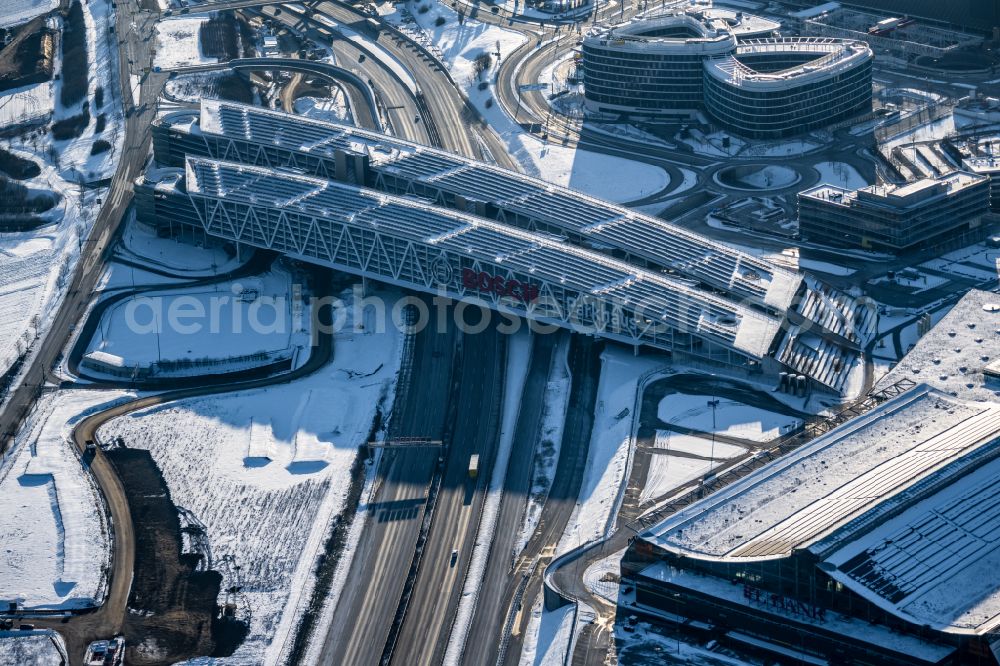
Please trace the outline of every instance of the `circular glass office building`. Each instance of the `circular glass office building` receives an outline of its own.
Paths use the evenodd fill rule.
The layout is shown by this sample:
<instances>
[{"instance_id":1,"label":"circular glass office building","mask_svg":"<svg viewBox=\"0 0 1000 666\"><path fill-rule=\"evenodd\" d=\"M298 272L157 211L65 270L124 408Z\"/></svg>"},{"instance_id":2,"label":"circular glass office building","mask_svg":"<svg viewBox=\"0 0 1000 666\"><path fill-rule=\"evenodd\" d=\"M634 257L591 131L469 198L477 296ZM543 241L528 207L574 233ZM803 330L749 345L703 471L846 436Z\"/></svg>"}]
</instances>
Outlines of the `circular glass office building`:
<instances>
[{"instance_id":1,"label":"circular glass office building","mask_svg":"<svg viewBox=\"0 0 1000 666\"><path fill-rule=\"evenodd\" d=\"M734 52L705 62L704 102L706 111L724 127L748 138L765 139L781 138L817 129L851 118L872 109L872 52L866 43L823 38L790 38L747 41L738 45Z\"/></svg>"},{"instance_id":2,"label":"circular glass office building","mask_svg":"<svg viewBox=\"0 0 1000 666\"><path fill-rule=\"evenodd\" d=\"M585 38L582 45L583 57L583 74L586 104L591 111L646 116L671 115L686 115L702 107L704 95L703 63L708 58L723 56L732 52L736 46L736 38L725 21L707 21L699 14L681 12L651 19L637 20Z\"/></svg>"},{"instance_id":3,"label":"circular glass office building","mask_svg":"<svg viewBox=\"0 0 1000 666\"><path fill-rule=\"evenodd\" d=\"M873 55L866 43L825 38L770 38L781 25L769 20L733 10L701 7L645 18L588 35L582 43L582 67L586 108L592 113L614 114L622 118L646 118L691 117L703 110L726 129L749 138L774 139L810 131L870 111L872 98L871 77Z\"/></svg>"}]
</instances>

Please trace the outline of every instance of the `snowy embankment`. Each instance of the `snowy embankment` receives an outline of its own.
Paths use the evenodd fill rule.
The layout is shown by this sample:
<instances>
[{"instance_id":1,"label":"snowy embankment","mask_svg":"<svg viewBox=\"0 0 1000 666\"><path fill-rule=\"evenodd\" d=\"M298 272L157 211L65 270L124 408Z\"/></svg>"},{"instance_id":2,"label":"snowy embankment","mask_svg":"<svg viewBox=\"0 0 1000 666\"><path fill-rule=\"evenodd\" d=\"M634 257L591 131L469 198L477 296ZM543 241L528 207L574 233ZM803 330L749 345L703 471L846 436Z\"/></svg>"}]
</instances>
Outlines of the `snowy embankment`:
<instances>
[{"instance_id":1,"label":"snowy embankment","mask_svg":"<svg viewBox=\"0 0 1000 666\"><path fill-rule=\"evenodd\" d=\"M8 28L19 25L59 7L59 0L4 0L0 5L0 28Z\"/></svg>"},{"instance_id":2,"label":"snowy embankment","mask_svg":"<svg viewBox=\"0 0 1000 666\"><path fill-rule=\"evenodd\" d=\"M531 358L532 338L528 330L524 329L508 337L507 344L507 365L505 377L502 422L497 453L487 491L470 562L443 663L447 665L460 663L476 606L492 543L501 502L523 391Z\"/></svg>"},{"instance_id":3,"label":"snowy embankment","mask_svg":"<svg viewBox=\"0 0 1000 666\"><path fill-rule=\"evenodd\" d=\"M129 220L122 235L121 243L115 248L117 258L138 263L151 268L174 273L179 277L188 278L207 277L232 270L238 266L239 262L236 255L228 253L218 244L208 246L196 245L190 242L160 237L154 228L138 222L133 215Z\"/></svg>"},{"instance_id":4,"label":"snowy embankment","mask_svg":"<svg viewBox=\"0 0 1000 666\"><path fill-rule=\"evenodd\" d=\"M369 307L362 332L354 332L353 324L335 337L333 362L306 378L268 388L218 396L186 400L132 414L109 423L99 433L105 442L121 435L127 446L149 450L164 476L174 502L190 512L206 525L213 567L224 575L222 591L234 584L233 572L238 565L243 595L238 606L252 609L249 635L233 656L216 663L278 663L309 599L315 580L316 565L336 515L343 510L350 483L350 470L359 445L367 441L377 411L390 411L399 362L399 335L394 329L377 333ZM391 299L397 292L385 292L378 295Z\"/></svg>"},{"instance_id":5,"label":"snowy embankment","mask_svg":"<svg viewBox=\"0 0 1000 666\"><path fill-rule=\"evenodd\" d=\"M536 528L550 488L554 478L561 447L569 396L571 379L568 363L569 337L565 336L560 339L553 353L551 365L543 399L544 407L539 441L536 447L532 470L531 486L526 504L523 524L513 548L514 553L521 553Z\"/></svg>"},{"instance_id":6,"label":"snowy embankment","mask_svg":"<svg viewBox=\"0 0 1000 666\"><path fill-rule=\"evenodd\" d=\"M122 392L65 391L42 396L17 437L15 445L0 464L0 566L0 604L15 601L27 608L85 608L100 605L106 590L106 576L110 555L109 529L99 491L84 467L70 439L72 428L84 414L129 395Z\"/></svg>"},{"instance_id":7,"label":"snowy embankment","mask_svg":"<svg viewBox=\"0 0 1000 666\"><path fill-rule=\"evenodd\" d=\"M573 630L576 605L569 604L552 611L544 611L542 603L542 595L539 595L532 609L524 643L519 661L519 666L561 666L565 664Z\"/></svg>"},{"instance_id":8,"label":"snowy embankment","mask_svg":"<svg viewBox=\"0 0 1000 666\"><path fill-rule=\"evenodd\" d=\"M277 266L266 274L191 289L149 292L119 302L106 311L89 345L85 363L91 363L91 357L126 368L155 368L156 374L194 374L255 366L293 357L310 344L309 313L303 301L296 298L293 289L293 275Z\"/></svg>"},{"instance_id":9,"label":"snowy embankment","mask_svg":"<svg viewBox=\"0 0 1000 666\"><path fill-rule=\"evenodd\" d=\"M156 53L153 64L165 70L194 65L214 64L218 62L217 58L205 56L201 46L199 34L201 26L210 20L206 15L196 17L173 17L161 19L156 25Z\"/></svg>"},{"instance_id":10,"label":"snowy embankment","mask_svg":"<svg viewBox=\"0 0 1000 666\"><path fill-rule=\"evenodd\" d=\"M633 427L637 405L640 404L639 383L646 376L666 366L662 358L635 357L632 351L616 347L609 347L601 355L602 362L595 414L588 457L578 501L556 550L557 556L604 535L614 511L621 486L625 479L634 443Z\"/></svg>"},{"instance_id":11,"label":"snowy embankment","mask_svg":"<svg viewBox=\"0 0 1000 666\"><path fill-rule=\"evenodd\" d=\"M36 131L0 141L0 147L40 164L41 174L21 182L30 189L50 191L59 197L58 205L42 215L50 224L34 231L5 233L0 241L0 374L7 371L16 360L49 325L62 299L82 243L100 210L99 200L105 198L106 188L82 189L79 184L108 178L114 173L124 138L122 113L119 99L118 52L109 45L108 28L114 21L109 0L93 0L82 5L87 34L88 59L91 65L87 88L91 120L80 137L56 142L49 133ZM64 107L58 102L62 81L40 85L35 91L57 119L80 113L80 106ZM110 142L111 149L91 156L91 147L98 137ZM0 107L17 94L17 90L0 93ZM99 85L103 90L103 106L98 108L94 99ZM104 115L105 128L100 134L96 133L99 115ZM56 72L61 70L61 54L56 50Z\"/></svg>"},{"instance_id":12,"label":"snowy embankment","mask_svg":"<svg viewBox=\"0 0 1000 666\"><path fill-rule=\"evenodd\" d=\"M494 80L498 67L495 56L498 47L502 58L507 57L527 39L520 33L469 19L460 20L456 12L443 4L429 0L407 3L407 7L429 42L436 47L454 79L480 113L506 144L509 152L527 173L556 184L573 188L603 199L618 202L627 202L657 193L667 187L670 181L668 174L658 167L617 157L551 144L526 133L512 118L495 97ZM480 77L476 76L476 58L486 54L491 64ZM396 13L383 16L386 20L402 23L401 14ZM429 7L422 14L420 7Z\"/></svg>"}]
</instances>

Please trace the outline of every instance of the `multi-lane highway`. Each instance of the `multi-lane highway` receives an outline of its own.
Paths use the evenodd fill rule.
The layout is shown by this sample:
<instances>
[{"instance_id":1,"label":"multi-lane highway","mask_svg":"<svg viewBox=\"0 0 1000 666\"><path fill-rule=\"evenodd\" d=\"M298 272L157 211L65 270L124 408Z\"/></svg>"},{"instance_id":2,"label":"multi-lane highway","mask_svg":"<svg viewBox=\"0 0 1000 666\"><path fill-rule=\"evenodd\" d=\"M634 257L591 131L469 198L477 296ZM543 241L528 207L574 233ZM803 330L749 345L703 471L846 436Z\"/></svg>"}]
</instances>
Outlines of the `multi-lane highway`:
<instances>
[{"instance_id":1,"label":"multi-lane highway","mask_svg":"<svg viewBox=\"0 0 1000 666\"><path fill-rule=\"evenodd\" d=\"M332 622L323 638L321 664L378 664L393 624L414 553L427 506L428 493L440 452L435 449L385 449L379 466L376 485L364 516L365 528L353 555L346 585L339 598ZM448 398L452 393L452 370L455 353L455 332L449 328L441 330L432 325L415 334L408 368L404 370L389 426L390 439L401 437L420 437L443 440L448 412Z\"/></svg>"},{"instance_id":2,"label":"multi-lane highway","mask_svg":"<svg viewBox=\"0 0 1000 666\"><path fill-rule=\"evenodd\" d=\"M505 623L507 612L520 577L514 569L515 541L520 533L531 485L535 447L539 442L545 390L552 365L556 335L536 335L533 340L532 354L523 390L519 413L512 441L512 447L493 539L475 611L464 649L464 663L473 664L496 663L499 638ZM555 359L555 363L562 363L564 359Z\"/></svg>"},{"instance_id":3,"label":"multi-lane highway","mask_svg":"<svg viewBox=\"0 0 1000 666\"><path fill-rule=\"evenodd\" d=\"M462 336L461 376L454 402L454 425L426 544L420 556L420 566L409 599L404 599L405 609L391 663L401 666L429 666L439 664L444 656L476 535L486 487L490 478L495 458L503 402L505 338L492 326L478 334ZM468 473L471 455L480 455L478 476L472 479Z\"/></svg>"}]
</instances>

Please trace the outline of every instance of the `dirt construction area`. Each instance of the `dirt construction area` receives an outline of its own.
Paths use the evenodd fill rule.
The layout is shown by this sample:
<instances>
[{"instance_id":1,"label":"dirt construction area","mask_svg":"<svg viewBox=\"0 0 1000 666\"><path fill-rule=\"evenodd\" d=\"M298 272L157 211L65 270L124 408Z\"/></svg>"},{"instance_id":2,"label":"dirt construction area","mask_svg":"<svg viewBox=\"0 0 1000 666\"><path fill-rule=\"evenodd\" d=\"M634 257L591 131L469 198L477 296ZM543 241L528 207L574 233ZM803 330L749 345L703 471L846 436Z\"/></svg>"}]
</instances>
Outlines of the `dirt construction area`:
<instances>
[{"instance_id":1,"label":"dirt construction area","mask_svg":"<svg viewBox=\"0 0 1000 666\"><path fill-rule=\"evenodd\" d=\"M124 487L134 521L136 541L136 565L123 632L126 639L126 663L140 665L168 664L198 656L229 656L236 648L247 631L243 623L220 618L217 600L222 580L221 574L211 570L198 570L201 557L181 554L181 530L177 510L159 470L148 452L117 447L107 453Z\"/></svg>"}]
</instances>

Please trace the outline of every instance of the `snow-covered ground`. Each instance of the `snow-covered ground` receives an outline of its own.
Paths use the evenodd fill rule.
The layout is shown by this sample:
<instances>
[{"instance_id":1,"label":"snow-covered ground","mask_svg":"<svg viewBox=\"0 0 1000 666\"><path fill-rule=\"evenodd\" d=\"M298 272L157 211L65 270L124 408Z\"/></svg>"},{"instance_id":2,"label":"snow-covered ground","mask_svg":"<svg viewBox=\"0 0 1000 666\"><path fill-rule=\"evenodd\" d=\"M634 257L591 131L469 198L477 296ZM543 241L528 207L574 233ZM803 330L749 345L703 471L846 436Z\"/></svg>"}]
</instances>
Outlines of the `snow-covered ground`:
<instances>
[{"instance_id":1,"label":"snow-covered ground","mask_svg":"<svg viewBox=\"0 0 1000 666\"><path fill-rule=\"evenodd\" d=\"M25 86L0 93L0 127L6 127L35 122L42 122L52 114L54 102L53 91L54 85L52 81L47 81L41 83Z\"/></svg>"},{"instance_id":2,"label":"snow-covered ground","mask_svg":"<svg viewBox=\"0 0 1000 666\"><path fill-rule=\"evenodd\" d=\"M237 256L228 254L220 245L213 245L208 247L174 239L159 237L154 229L131 218L122 235L122 241L116 252L116 256L158 269L176 273L186 278L211 276L229 271L238 265Z\"/></svg>"},{"instance_id":3,"label":"snow-covered ground","mask_svg":"<svg viewBox=\"0 0 1000 666\"><path fill-rule=\"evenodd\" d=\"M342 90L338 86L335 90L333 98L300 97L294 101L294 112L307 117L324 121L353 123L351 113Z\"/></svg>"},{"instance_id":4,"label":"snow-covered ground","mask_svg":"<svg viewBox=\"0 0 1000 666\"><path fill-rule=\"evenodd\" d=\"M634 357L632 351L616 347L608 347L603 353L595 415L588 457L578 501L565 532L556 549L557 556L603 535L607 528L629 465L634 439L633 426L637 405L640 379L667 367L663 359L655 357Z\"/></svg>"},{"instance_id":5,"label":"snow-covered ground","mask_svg":"<svg viewBox=\"0 0 1000 666\"><path fill-rule=\"evenodd\" d=\"M213 561L239 565L245 601L253 611L248 638L225 664L278 663L313 588L315 566L335 515L342 511L350 481L349 472L360 444L367 441L377 408L386 414L391 408L401 345L396 329L377 334L374 323L366 320L363 334L349 326L336 336L333 361L315 374L290 384L208 398L191 399L140 412L111 422L100 431L104 441L122 435L127 446L149 450L163 474L174 502L190 511L207 526ZM392 298L397 292L382 292L380 296ZM366 319L374 316L371 308L366 309ZM350 291L341 297L350 300Z\"/></svg>"},{"instance_id":6,"label":"snow-covered ground","mask_svg":"<svg viewBox=\"0 0 1000 666\"><path fill-rule=\"evenodd\" d=\"M15 446L0 466L0 587L0 604L14 601L31 608L82 608L99 604L105 594L106 574L110 553L109 529L98 489L85 469L70 439L70 432L81 416L99 405L105 405L126 395L118 392L64 391L43 396L19 434Z\"/></svg>"},{"instance_id":7,"label":"snow-covered ground","mask_svg":"<svg viewBox=\"0 0 1000 666\"><path fill-rule=\"evenodd\" d=\"M695 128L691 128L684 135L678 134L674 139L690 146L695 152L704 155L720 157L733 157L739 154L746 146L745 142L738 138L721 131L715 132L707 135Z\"/></svg>"},{"instance_id":8,"label":"snow-covered ground","mask_svg":"<svg viewBox=\"0 0 1000 666\"><path fill-rule=\"evenodd\" d=\"M639 499L644 503L665 496L684 484L709 472L721 462L744 454L748 449L739 445L672 431L660 430L655 434L654 447L661 451L651 455L646 482ZM715 412L715 430L717 434L758 442L769 441L801 425L800 420L728 400L720 400ZM712 410L708 403L712 396L689 394L671 394L662 399L658 407L658 417L665 423L704 432L712 432Z\"/></svg>"},{"instance_id":9,"label":"snow-covered ground","mask_svg":"<svg viewBox=\"0 0 1000 666\"><path fill-rule=\"evenodd\" d=\"M764 443L802 425L799 420L762 409L745 405L734 401L720 399L714 413L708 403L713 397L704 395L671 394L663 399L658 408L658 417L664 422L704 432L711 432L713 428L713 417L715 422L715 432L722 435Z\"/></svg>"},{"instance_id":10,"label":"snow-covered ground","mask_svg":"<svg viewBox=\"0 0 1000 666\"><path fill-rule=\"evenodd\" d=\"M24 23L35 17L55 9L59 6L59 0L4 0L0 5L0 28L7 28Z\"/></svg>"},{"instance_id":11,"label":"snow-covered ground","mask_svg":"<svg viewBox=\"0 0 1000 666\"><path fill-rule=\"evenodd\" d=\"M522 44L525 38L521 33L467 19L460 23L456 11L440 3L424 0L407 4L417 24L437 48L453 77L485 119L507 145L509 152L528 174L611 201L627 202L657 193L669 185L669 177L663 169L639 162L545 142L523 131L496 99L492 83L497 67L495 55L490 56L492 65L482 76L482 81L491 83L484 91L479 89L480 82L475 75L475 59L479 54L496 52L498 44L502 60ZM383 17L398 23L402 20L398 13ZM417 8L422 5L430 8L423 13ZM436 25L438 17L445 19L441 26Z\"/></svg>"},{"instance_id":12,"label":"snow-covered ground","mask_svg":"<svg viewBox=\"0 0 1000 666\"><path fill-rule=\"evenodd\" d=\"M543 611L542 598L540 594L532 609L525 640L520 657L519 666L563 666L569 647L574 623L575 605L569 604L553 611Z\"/></svg>"},{"instance_id":13,"label":"snow-covered ground","mask_svg":"<svg viewBox=\"0 0 1000 666\"><path fill-rule=\"evenodd\" d=\"M17 631L0 632L0 663L4 664L24 666L64 666L66 650L62 639L56 632L48 631L37 631L28 633Z\"/></svg>"},{"instance_id":14,"label":"snow-covered ground","mask_svg":"<svg viewBox=\"0 0 1000 666\"><path fill-rule=\"evenodd\" d=\"M88 53L91 66L88 85L89 97L92 101L98 85L104 88L105 107L97 110L91 101L91 122L80 138L64 141L52 141L49 134L32 134L0 141L0 145L23 157L32 159L41 165L41 175L23 182L31 189L51 191L60 197L59 204L42 216L52 223L35 231L4 234L0 242L0 372L5 372L41 331L47 327L61 300L84 237L98 214L106 189L81 189L78 182L107 178L113 174L124 137L122 112L118 103L118 78L117 51L109 48L107 28L114 22L109 0L93 0L83 5L85 22L88 32ZM112 143L112 149L93 157L90 153L98 113L106 114L106 128L100 137ZM79 107L63 108L58 102L59 82L52 86L52 107L57 118L79 113ZM0 94L0 105L11 95L17 95L17 90Z\"/></svg>"},{"instance_id":15,"label":"snow-covered ground","mask_svg":"<svg viewBox=\"0 0 1000 666\"><path fill-rule=\"evenodd\" d=\"M739 659L728 655L706 649L681 640L673 636L666 636L660 633L657 627L644 622L639 622L632 633L623 631L620 624L615 626L615 642L621 663L637 664L648 663L684 664L690 666L748 666L762 662Z\"/></svg>"},{"instance_id":16,"label":"snow-covered ground","mask_svg":"<svg viewBox=\"0 0 1000 666\"><path fill-rule=\"evenodd\" d=\"M519 553L524 548L537 526L546 497L553 481L560 452L571 381L567 359L569 348L569 337L562 337L554 351L545 392L542 422L539 439L536 446L533 464L531 487L526 505L524 519L519 536L514 545L514 552Z\"/></svg>"},{"instance_id":17,"label":"snow-covered ground","mask_svg":"<svg viewBox=\"0 0 1000 666\"><path fill-rule=\"evenodd\" d=\"M841 276L849 276L855 274L857 269L852 269L828 262L805 258L799 258L798 263L800 268L809 271L826 273Z\"/></svg>"},{"instance_id":18,"label":"snow-covered ground","mask_svg":"<svg viewBox=\"0 0 1000 666\"><path fill-rule=\"evenodd\" d=\"M173 17L161 19L156 28L156 53L153 64L164 69L170 69L192 65L212 64L218 62L217 58L205 56L201 47L199 36L200 27L209 20L206 15L196 17Z\"/></svg>"},{"instance_id":19,"label":"snow-covered ground","mask_svg":"<svg viewBox=\"0 0 1000 666\"><path fill-rule=\"evenodd\" d=\"M222 365L228 359L244 359L261 353L268 359L292 357L294 347L305 348L309 343L308 311L303 301L295 299L292 292L292 275L286 270L276 267L264 274L192 289L148 292L119 302L106 312L88 348L88 353L98 351L119 358L126 367L147 367L156 363L185 360Z\"/></svg>"},{"instance_id":20,"label":"snow-covered ground","mask_svg":"<svg viewBox=\"0 0 1000 666\"><path fill-rule=\"evenodd\" d=\"M851 190L855 190L870 185L860 174L856 169L847 163L825 161L813 165L820 175L820 182L824 184L829 184Z\"/></svg>"},{"instance_id":21,"label":"snow-covered ground","mask_svg":"<svg viewBox=\"0 0 1000 666\"><path fill-rule=\"evenodd\" d=\"M172 76L165 84L164 91L166 97L182 102L197 104L204 98L219 98L217 88L222 80L233 75L232 70L223 70L219 71L195 72Z\"/></svg>"}]
</instances>

